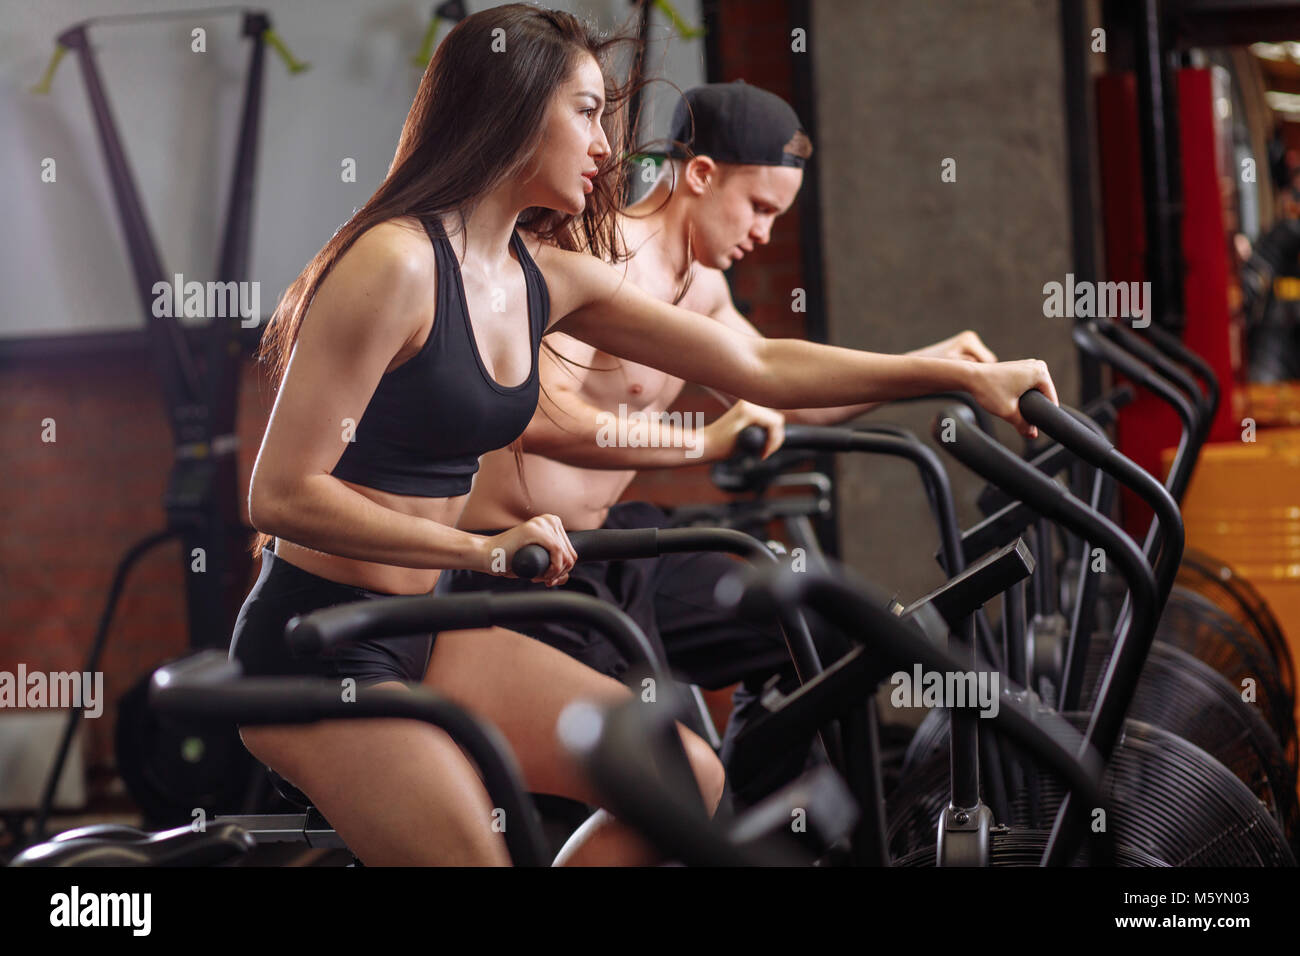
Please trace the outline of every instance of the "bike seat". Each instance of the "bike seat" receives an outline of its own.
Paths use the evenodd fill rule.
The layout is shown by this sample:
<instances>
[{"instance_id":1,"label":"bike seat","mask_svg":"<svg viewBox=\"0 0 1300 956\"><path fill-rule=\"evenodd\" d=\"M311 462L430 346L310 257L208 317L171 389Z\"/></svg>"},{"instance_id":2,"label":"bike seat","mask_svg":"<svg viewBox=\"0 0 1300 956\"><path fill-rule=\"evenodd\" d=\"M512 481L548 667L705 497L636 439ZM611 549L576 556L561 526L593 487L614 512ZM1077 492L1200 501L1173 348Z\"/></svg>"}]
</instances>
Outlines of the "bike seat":
<instances>
[{"instance_id":1,"label":"bike seat","mask_svg":"<svg viewBox=\"0 0 1300 956\"><path fill-rule=\"evenodd\" d=\"M101 824L74 829L26 849L9 864L18 867L68 867L85 866L124 867L209 866L227 862L253 849L257 845L251 835L234 824L215 823L199 833L186 826L154 833L116 824Z\"/></svg>"}]
</instances>

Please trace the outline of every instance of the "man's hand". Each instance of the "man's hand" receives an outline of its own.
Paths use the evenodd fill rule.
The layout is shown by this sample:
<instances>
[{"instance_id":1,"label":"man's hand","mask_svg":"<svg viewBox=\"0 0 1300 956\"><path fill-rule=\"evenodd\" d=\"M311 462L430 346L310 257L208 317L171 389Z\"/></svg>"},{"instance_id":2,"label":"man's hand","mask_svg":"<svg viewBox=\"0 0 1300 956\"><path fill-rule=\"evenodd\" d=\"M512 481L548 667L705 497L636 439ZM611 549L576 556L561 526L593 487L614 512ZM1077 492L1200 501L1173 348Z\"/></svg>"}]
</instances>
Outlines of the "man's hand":
<instances>
[{"instance_id":1,"label":"man's hand","mask_svg":"<svg viewBox=\"0 0 1300 956\"><path fill-rule=\"evenodd\" d=\"M939 342L907 354L921 357L954 359L986 363L994 363L998 361L996 357L982 341L976 332L967 330Z\"/></svg>"},{"instance_id":2,"label":"man's hand","mask_svg":"<svg viewBox=\"0 0 1300 956\"><path fill-rule=\"evenodd\" d=\"M705 444L705 458L712 461L723 460L734 454L737 436L745 428L751 425L758 425L767 430L767 441L761 457L765 459L782 445L784 438L784 417L780 412L740 400L735 403L727 412L705 427L703 432Z\"/></svg>"}]
</instances>

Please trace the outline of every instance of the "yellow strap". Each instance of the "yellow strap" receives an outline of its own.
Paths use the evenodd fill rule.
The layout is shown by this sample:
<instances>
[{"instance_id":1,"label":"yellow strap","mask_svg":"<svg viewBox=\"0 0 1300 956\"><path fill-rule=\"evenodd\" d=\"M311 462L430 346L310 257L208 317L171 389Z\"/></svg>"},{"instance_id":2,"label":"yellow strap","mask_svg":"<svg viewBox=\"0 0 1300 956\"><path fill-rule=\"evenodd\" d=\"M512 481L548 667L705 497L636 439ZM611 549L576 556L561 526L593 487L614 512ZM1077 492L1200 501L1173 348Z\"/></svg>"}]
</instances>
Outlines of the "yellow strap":
<instances>
[{"instance_id":1,"label":"yellow strap","mask_svg":"<svg viewBox=\"0 0 1300 956\"><path fill-rule=\"evenodd\" d=\"M49 93L56 68L67 51L65 47L56 43L54 50L43 75L40 81L29 88L30 93L41 95Z\"/></svg>"},{"instance_id":2,"label":"yellow strap","mask_svg":"<svg viewBox=\"0 0 1300 956\"><path fill-rule=\"evenodd\" d=\"M268 28L263 33L263 38L280 56L289 72L293 74L302 72L310 68L310 63L297 60L289 50L274 29Z\"/></svg>"},{"instance_id":3,"label":"yellow strap","mask_svg":"<svg viewBox=\"0 0 1300 956\"><path fill-rule=\"evenodd\" d=\"M706 31L703 27L697 28L691 28L684 20L668 0L654 0L654 5L670 20L682 39L691 40L705 35Z\"/></svg>"},{"instance_id":4,"label":"yellow strap","mask_svg":"<svg viewBox=\"0 0 1300 956\"><path fill-rule=\"evenodd\" d=\"M432 18L424 35L419 51L411 57L410 64L423 70L430 61L435 45L436 35L442 18L435 14Z\"/></svg>"}]
</instances>

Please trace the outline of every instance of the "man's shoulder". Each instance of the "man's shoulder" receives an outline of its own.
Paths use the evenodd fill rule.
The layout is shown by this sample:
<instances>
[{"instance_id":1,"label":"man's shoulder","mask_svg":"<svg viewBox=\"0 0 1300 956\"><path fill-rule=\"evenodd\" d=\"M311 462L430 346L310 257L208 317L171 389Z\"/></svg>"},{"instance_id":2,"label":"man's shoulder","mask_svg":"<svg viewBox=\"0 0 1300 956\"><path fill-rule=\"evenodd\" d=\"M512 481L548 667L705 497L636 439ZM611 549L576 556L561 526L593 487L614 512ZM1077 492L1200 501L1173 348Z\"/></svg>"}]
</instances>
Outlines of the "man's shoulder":
<instances>
[{"instance_id":1,"label":"man's shoulder","mask_svg":"<svg viewBox=\"0 0 1300 956\"><path fill-rule=\"evenodd\" d=\"M712 316L721 310L723 306L731 301L730 290L723 271L695 263L689 288L680 305L689 310Z\"/></svg>"}]
</instances>

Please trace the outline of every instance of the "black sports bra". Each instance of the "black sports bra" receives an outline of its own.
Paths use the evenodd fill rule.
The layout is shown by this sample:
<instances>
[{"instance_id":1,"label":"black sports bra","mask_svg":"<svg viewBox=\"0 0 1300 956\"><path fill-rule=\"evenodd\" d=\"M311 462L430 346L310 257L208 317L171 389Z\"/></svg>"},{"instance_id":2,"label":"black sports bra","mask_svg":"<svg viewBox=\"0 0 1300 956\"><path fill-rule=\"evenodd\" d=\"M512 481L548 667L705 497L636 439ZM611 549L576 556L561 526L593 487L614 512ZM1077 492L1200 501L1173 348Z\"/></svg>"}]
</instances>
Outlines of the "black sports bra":
<instances>
[{"instance_id":1,"label":"black sports bra","mask_svg":"<svg viewBox=\"0 0 1300 956\"><path fill-rule=\"evenodd\" d=\"M525 275L533 367L526 382L507 388L492 380L478 350L466 306L460 268L451 244L436 221L423 223L435 247L437 273L437 299L432 330L419 353L382 377L333 473L335 477L378 490L425 497L450 497L468 494L482 454L506 446L523 433L535 411L539 396L538 359L541 338L549 322L549 296L545 280L516 231L510 239Z\"/></svg>"}]
</instances>

